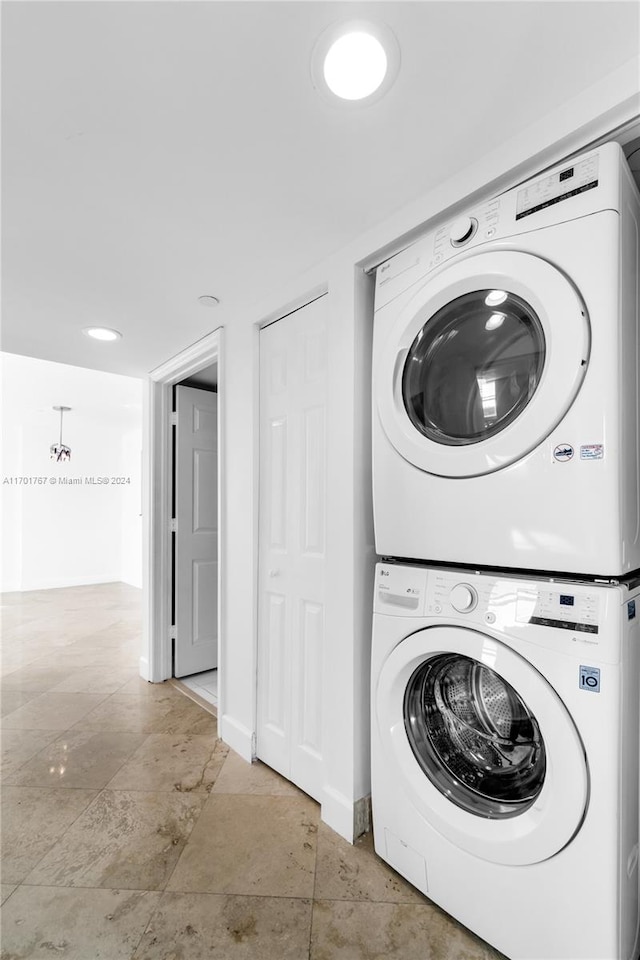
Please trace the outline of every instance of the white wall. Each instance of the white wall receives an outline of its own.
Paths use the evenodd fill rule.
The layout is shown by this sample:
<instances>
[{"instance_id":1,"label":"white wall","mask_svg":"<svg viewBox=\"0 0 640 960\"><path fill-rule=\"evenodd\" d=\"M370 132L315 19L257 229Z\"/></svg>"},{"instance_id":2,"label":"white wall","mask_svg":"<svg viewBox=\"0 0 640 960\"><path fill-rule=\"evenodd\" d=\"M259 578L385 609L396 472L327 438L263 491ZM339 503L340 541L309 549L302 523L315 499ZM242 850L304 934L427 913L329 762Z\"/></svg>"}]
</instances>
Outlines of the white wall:
<instances>
[{"instance_id":1,"label":"white wall","mask_svg":"<svg viewBox=\"0 0 640 960\"><path fill-rule=\"evenodd\" d=\"M0 446L0 469L2 485L0 495L2 499L1 560L1 586L3 591L14 591L20 589L22 570L22 486L16 487L7 482L11 478L22 474L22 428L19 424L4 423L5 404L3 404L3 419L2 442Z\"/></svg>"},{"instance_id":2,"label":"white wall","mask_svg":"<svg viewBox=\"0 0 640 960\"><path fill-rule=\"evenodd\" d=\"M121 460L123 473L131 478L131 484L122 488L120 508L121 535L120 556L120 580L142 589L142 511L141 488L142 446L142 427L141 423L125 431L121 437Z\"/></svg>"},{"instance_id":3,"label":"white wall","mask_svg":"<svg viewBox=\"0 0 640 960\"><path fill-rule=\"evenodd\" d=\"M2 355L2 425L3 453L2 476L3 561L1 586L3 590L32 590L122 580L141 586L140 484L141 414L140 403L141 381L14 355ZM49 446L59 438L59 415L52 408L55 403L73 407L63 418L63 442L72 449L71 461L59 462L50 459ZM108 483L96 482L105 477Z\"/></svg>"},{"instance_id":4,"label":"white wall","mask_svg":"<svg viewBox=\"0 0 640 960\"><path fill-rule=\"evenodd\" d=\"M326 645L326 784L322 818L349 840L353 837L357 802L369 793L369 662L373 553L371 510L370 401L371 286L358 264L378 261L429 225L454 214L461 206L501 191L579 149L640 114L636 63L632 63L571 102L561 104L556 112L406 208L312 270L259 301L250 315L239 317L224 332L222 403L225 514L221 547L223 568L221 685L219 722L222 737L249 760L252 756L255 725L257 555L258 399L258 325L282 315L320 286L329 286L330 425L328 432L328 559Z\"/></svg>"}]
</instances>

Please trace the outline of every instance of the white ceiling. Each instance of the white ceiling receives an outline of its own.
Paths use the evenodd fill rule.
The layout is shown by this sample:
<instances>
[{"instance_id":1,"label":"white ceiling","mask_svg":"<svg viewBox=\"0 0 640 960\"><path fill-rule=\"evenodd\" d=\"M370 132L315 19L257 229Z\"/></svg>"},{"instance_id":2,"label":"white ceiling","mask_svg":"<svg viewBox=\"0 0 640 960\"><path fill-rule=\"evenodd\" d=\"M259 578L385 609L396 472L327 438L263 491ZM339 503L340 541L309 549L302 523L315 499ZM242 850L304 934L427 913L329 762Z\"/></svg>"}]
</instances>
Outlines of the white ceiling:
<instances>
[{"instance_id":1,"label":"white ceiling","mask_svg":"<svg viewBox=\"0 0 640 960\"><path fill-rule=\"evenodd\" d=\"M441 2L183 2L3 2L3 350L139 377L221 323L231 324L259 299L513 136L638 54L638 4L626 2L495 2L452 0ZM364 16L387 23L398 38L402 61L396 83L380 102L359 108L326 102L311 85L310 58L316 39L334 20ZM90 323L117 327L125 338L112 346L91 342L78 331ZM214 293L222 302L215 310L204 309L195 298Z\"/></svg>"},{"instance_id":2,"label":"white ceiling","mask_svg":"<svg viewBox=\"0 0 640 960\"><path fill-rule=\"evenodd\" d=\"M85 424L109 423L121 429L139 427L142 419L142 385L140 379L22 356L5 353L0 356L0 370L2 382L2 423L4 435L10 426L50 425L52 442L56 439L61 415L52 409L56 405L70 406L72 411L64 414L65 433L78 420Z\"/></svg>"}]
</instances>

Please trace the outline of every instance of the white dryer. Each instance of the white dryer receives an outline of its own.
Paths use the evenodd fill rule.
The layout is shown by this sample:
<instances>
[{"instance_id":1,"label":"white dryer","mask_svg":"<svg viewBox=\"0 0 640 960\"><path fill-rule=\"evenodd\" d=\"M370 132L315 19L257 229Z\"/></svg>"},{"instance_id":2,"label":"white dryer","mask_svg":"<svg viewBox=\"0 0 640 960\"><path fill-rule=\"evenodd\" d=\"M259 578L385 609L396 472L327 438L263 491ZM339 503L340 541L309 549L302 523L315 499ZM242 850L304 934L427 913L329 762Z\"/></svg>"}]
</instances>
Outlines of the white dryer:
<instances>
[{"instance_id":1,"label":"white dryer","mask_svg":"<svg viewBox=\"0 0 640 960\"><path fill-rule=\"evenodd\" d=\"M384 860L459 921L514 960L637 960L639 920L638 851L640 588L472 573L466 570L381 563L376 568L372 664L372 795L375 850Z\"/></svg>"},{"instance_id":2,"label":"white dryer","mask_svg":"<svg viewBox=\"0 0 640 960\"><path fill-rule=\"evenodd\" d=\"M615 577L640 568L639 371L639 263L640 199L619 145L607 144L469 211L468 215L435 231L379 267L376 280L373 356L373 465L376 548L379 555L442 562Z\"/></svg>"}]
</instances>

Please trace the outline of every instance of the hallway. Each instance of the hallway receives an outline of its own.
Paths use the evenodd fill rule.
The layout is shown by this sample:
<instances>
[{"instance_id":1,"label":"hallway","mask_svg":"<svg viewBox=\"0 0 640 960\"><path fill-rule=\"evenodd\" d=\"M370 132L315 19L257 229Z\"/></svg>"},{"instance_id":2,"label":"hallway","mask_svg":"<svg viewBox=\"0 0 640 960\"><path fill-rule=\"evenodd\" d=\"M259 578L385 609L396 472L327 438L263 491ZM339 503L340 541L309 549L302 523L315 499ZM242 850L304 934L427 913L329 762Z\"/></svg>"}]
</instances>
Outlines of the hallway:
<instances>
[{"instance_id":1,"label":"hallway","mask_svg":"<svg viewBox=\"0 0 640 960\"><path fill-rule=\"evenodd\" d=\"M70 960L413 960L494 960L500 956L443 914L374 855L370 836L351 846L319 821L319 806L263 764L249 765L217 740L216 719L170 684L151 685L139 679L140 591L122 584L101 585L3 595L2 615L2 911L1 960L60 957Z\"/></svg>"}]
</instances>

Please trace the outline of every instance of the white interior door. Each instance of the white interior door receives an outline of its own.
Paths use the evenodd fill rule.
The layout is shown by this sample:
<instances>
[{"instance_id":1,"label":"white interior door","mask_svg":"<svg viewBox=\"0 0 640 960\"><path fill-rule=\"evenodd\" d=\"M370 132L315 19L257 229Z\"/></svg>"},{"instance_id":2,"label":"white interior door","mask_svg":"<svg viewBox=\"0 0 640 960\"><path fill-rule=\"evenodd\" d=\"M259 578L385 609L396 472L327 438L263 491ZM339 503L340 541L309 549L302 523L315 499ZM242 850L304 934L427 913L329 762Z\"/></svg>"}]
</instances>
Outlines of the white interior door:
<instances>
[{"instance_id":1,"label":"white interior door","mask_svg":"<svg viewBox=\"0 0 640 960\"><path fill-rule=\"evenodd\" d=\"M323 297L260 331L260 477L257 755L316 799L320 797L323 781L322 740L323 667L325 623L326 410L327 406L326 327L327 297Z\"/></svg>"},{"instance_id":2,"label":"white interior door","mask_svg":"<svg viewBox=\"0 0 640 960\"><path fill-rule=\"evenodd\" d=\"M179 385L176 389L176 405L177 419L175 487L176 501L175 566L175 651L174 674L178 677L213 669L217 666L217 580L218 558L217 463L217 393Z\"/></svg>"}]
</instances>

